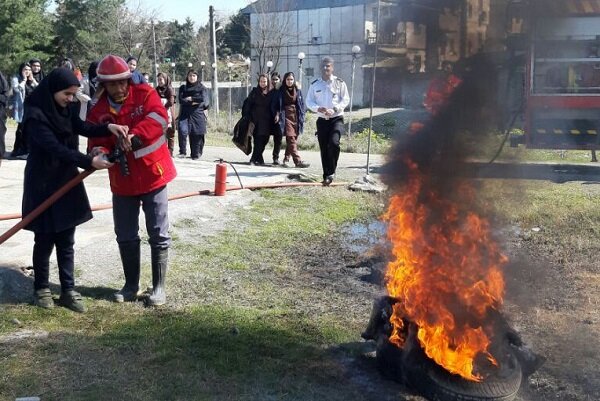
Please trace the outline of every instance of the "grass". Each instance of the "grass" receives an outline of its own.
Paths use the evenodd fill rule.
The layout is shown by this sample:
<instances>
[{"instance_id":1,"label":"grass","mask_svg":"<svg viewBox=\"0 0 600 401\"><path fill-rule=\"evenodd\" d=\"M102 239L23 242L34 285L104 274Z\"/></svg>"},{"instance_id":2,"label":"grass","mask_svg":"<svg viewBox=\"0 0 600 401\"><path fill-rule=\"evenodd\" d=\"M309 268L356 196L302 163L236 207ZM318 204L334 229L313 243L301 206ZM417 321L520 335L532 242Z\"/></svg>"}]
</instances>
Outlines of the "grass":
<instances>
[{"instance_id":1,"label":"grass","mask_svg":"<svg viewBox=\"0 0 600 401\"><path fill-rule=\"evenodd\" d=\"M318 285L302 270L304 254L339 232L339 227L347 222L370 220L381 212L381 199L377 196L350 192L340 188L302 188L278 191L262 190L262 199L237 214L239 224L205 241L183 240L191 236L174 236L175 257L168 277L170 307L151 310L136 304L116 305L102 299L103 288L83 292L90 310L81 316L60 308L48 311L26 305L1 305L0 334L8 334L22 329L48 333L48 337L0 344L0 360L3 370L0 380L0 399L11 400L18 396L37 395L46 400L95 400L118 399L145 400L331 400L362 399L360 389L346 378L331 348L345 342L356 341L368 315L369 298L357 305L354 294L338 294ZM338 304L341 297L347 313L339 314L339 307L330 308L330 302ZM203 230L183 222L185 229ZM12 319L19 319L19 328Z\"/></svg>"}]
</instances>

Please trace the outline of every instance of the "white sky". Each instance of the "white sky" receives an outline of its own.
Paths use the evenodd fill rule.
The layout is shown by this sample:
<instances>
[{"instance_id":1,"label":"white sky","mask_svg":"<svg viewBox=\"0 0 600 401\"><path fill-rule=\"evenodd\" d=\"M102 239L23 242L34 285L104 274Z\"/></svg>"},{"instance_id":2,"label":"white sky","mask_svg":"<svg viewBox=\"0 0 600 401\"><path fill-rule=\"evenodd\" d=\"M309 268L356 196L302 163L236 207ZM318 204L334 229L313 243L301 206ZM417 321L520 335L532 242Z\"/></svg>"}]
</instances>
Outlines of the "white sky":
<instances>
[{"instance_id":1,"label":"white sky","mask_svg":"<svg viewBox=\"0 0 600 401\"><path fill-rule=\"evenodd\" d=\"M165 0L129 0L127 4L140 4L149 10L157 10L159 20L167 21L176 19L181 23L185 22L186 17L190 17L197 27L204 25L208 22L210 5L214 6L217 20L227 20L229 16L235 14L238 10L247 6L251 1L245 0Z\"/></svg>"}]
</instances>

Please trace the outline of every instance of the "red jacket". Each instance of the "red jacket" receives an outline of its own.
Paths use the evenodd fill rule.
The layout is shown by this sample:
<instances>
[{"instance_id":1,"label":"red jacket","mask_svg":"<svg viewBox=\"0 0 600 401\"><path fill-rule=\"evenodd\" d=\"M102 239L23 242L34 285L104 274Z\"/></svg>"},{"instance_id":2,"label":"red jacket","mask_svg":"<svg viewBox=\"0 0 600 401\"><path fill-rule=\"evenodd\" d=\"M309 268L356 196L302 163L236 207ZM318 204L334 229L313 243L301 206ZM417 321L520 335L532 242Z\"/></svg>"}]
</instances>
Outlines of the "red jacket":
<instances>
[{"instance_id":1,"label":"red jacket","mask_svg":"<svg viewBox=\"0 0 600 401\"><path fill-rule=\"evenodd\" d=\"M167 126L167 114L159 96L153 88L146 84L134 84L130 82L128 95L126 99L118 113L110 107L106 92L103 93L97 103L89 112L87 118L90 123L97 123L106 122L129 126L129 134L134 134L141 140L143 147L135 152L128 152L126 156L128 162L130 175L126 176L122 175L118 162L109 169L109 174L111 189L114 194L125 196L141 195L150 192L167 184L176 177L176 170L168 149L164 136ZM112 152L116 144L116 136L102 138L90 138L88 142L88 149L98 146L103 146Z\"/></svg>"}]
</instances>

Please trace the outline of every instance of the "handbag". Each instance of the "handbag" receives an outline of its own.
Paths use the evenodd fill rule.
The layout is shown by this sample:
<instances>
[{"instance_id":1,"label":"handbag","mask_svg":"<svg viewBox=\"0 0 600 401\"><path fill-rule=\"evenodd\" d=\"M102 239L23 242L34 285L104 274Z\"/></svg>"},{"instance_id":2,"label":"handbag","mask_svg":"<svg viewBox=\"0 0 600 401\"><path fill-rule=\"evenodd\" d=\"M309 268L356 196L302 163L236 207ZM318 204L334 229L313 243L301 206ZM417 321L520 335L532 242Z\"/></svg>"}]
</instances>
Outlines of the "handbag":
<instances>
[{"instance_id":1,"label":"handbag","mask_svg":"<svg viewBox=\"0 0 600 401\"><path fill-rule=\"evenodd\" d=\"M247 117L243 117L235 124L232 141L235 145L247 155L252 154L252 136L255 126L253 122Z\"/></svg>"}]
</instances>

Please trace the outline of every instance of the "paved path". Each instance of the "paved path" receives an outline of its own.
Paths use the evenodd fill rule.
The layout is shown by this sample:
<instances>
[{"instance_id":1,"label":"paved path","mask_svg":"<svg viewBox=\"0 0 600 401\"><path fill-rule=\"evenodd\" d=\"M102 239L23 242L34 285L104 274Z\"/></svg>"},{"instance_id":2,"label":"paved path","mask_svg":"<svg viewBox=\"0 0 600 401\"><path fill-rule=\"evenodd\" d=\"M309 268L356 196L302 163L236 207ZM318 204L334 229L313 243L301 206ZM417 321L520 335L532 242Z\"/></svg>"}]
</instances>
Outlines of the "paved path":
<instances>
[{"instance_id":1,"label":"paved path","mask_svg":"<svg viewBox=\"0 0 600 401\"><path fill-rule=\"evenodd\" d=\"M215 160L222 158L232 163L237 170L244 185L253 185L286 182L290 173L301 173L312 175L319 181L322 173L319 153L302 151L303 160L311 163L311 167L307 169L286 168L268 165L264 167L250 166L248 162L249 158L236 148L212 147L207 146L200 161L174 158L179 176L169 186L169 196L184 194L214 188L215 170ZM169 210L171 225L177 224L178 220L192 220L201 221L208 231L221 223L223 216L235 206L246 207L257 195L249 191L232 191L223 197L205 196L197 196L171 201ZM0 168L0 215L20 213L21 207L23 172L26 161L4 159ZM111 252L117 251L112 226L112 212L108 210L94 212L94 220L78 227L76 237L76 251L96 248L98 243L104 243ZM30 265L33 240L33 234L27 231L21 231L0 246L0 268L15 268ZM92 206L111 203L107 171L97 171L84 180ZM343 180L351 182L365 174L366 158L365 154L341 154L338 171L338 181ZM0 235L19 221L17 220L0 220ZM239 185L232 168L228 165L228 186ZM9 130L6 140L8 151L12 150L14 128ZM379 155L371 156L371 166L375 168L381 165L383 157ZM264 155L269 155L271 150L267 149Z\"/></svg>"}]
</instances>

